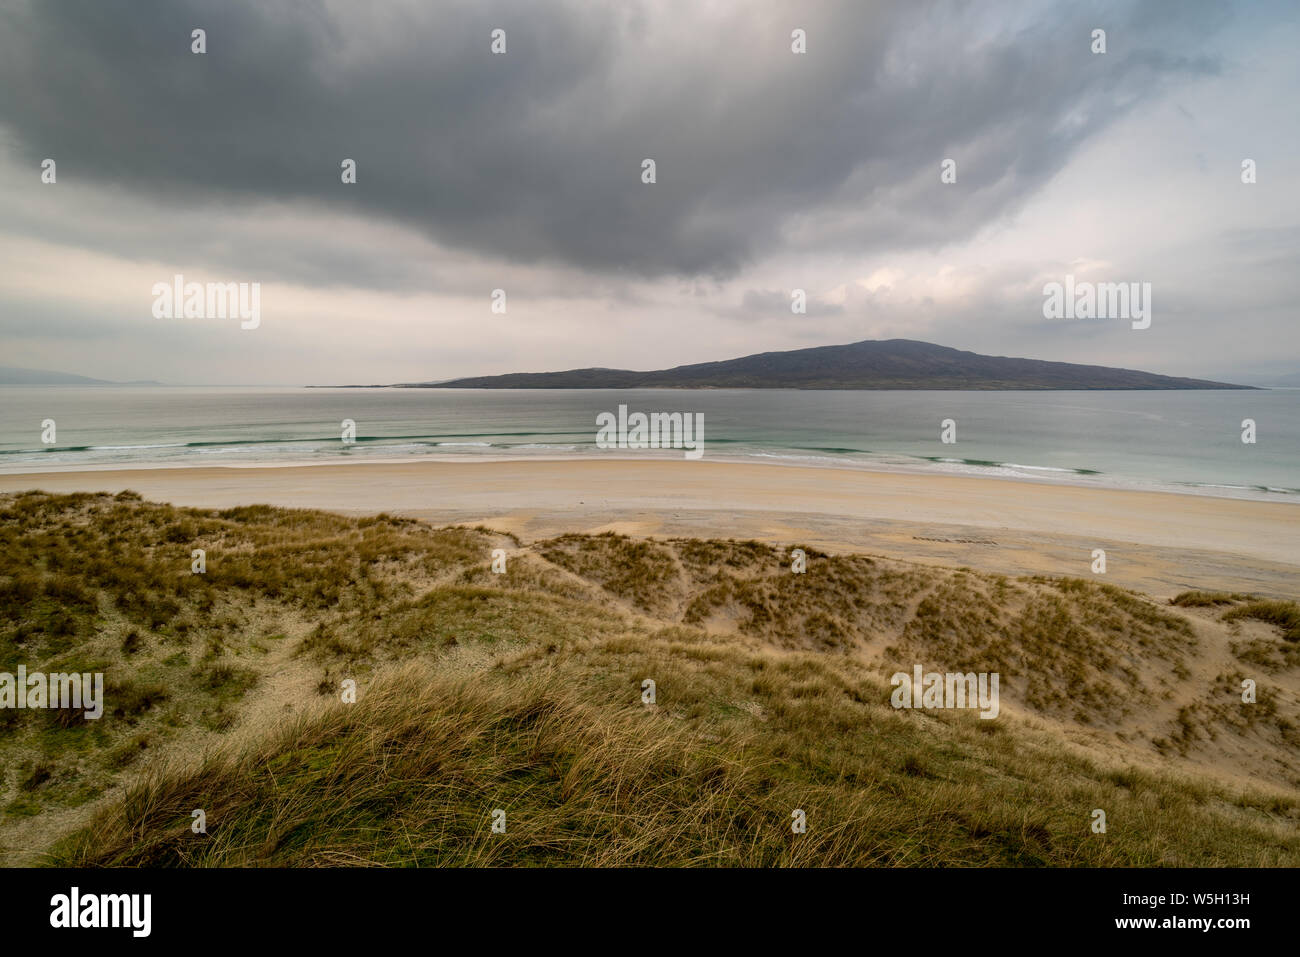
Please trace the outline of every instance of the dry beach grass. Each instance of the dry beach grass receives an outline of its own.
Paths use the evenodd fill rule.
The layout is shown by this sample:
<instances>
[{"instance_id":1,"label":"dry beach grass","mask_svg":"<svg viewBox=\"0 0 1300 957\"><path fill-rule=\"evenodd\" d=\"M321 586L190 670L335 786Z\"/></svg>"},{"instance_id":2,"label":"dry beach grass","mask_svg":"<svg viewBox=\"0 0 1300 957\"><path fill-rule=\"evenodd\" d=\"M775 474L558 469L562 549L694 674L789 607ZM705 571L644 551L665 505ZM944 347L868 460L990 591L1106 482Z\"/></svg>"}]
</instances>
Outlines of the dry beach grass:
<instances>
[{"instance_id":1,"label":"dry beach grass","mask_svg":"<svg viewBox=\"0 0 1300 957\"><path fill-rule=\"evenodd\" d=\"M53 713L0 712L0 854L7 863L293 865L361 864L814 865L1294 865L1300 862L1300 696L1294 602L1232 594L1182 594L1171 603L1093 581L923 566L878 556L826 554L806 545L808 573L790 574L788 549L760 542L568 534L529 543L486 527L435 527L413 519L256 507L193 509L150 503L131 493L58 495L34 492L0 498L0 669L103 670L108 683L106 716L96 723ZM1002 673L1002 714L989 722L970 712L894 710L888 677L917 663L932 669ZM1258 703L1240 704L1240 677L1258 681ZM207 550L207 574L190 574L192 548ZM191 833L192 809L206 810L208 834ZM357 703L339 701L340 682L357 681ZM1106 810L1108 833L1091 833L1091 812ZM805 810L808 832L792 834L790 813ZM505 575L489 569L496 548L509 555ZM506 811L506 833L491 832L492 810ZM656 681L656 703L641 702L643 679Z\"/></svg>"}]
</instances>

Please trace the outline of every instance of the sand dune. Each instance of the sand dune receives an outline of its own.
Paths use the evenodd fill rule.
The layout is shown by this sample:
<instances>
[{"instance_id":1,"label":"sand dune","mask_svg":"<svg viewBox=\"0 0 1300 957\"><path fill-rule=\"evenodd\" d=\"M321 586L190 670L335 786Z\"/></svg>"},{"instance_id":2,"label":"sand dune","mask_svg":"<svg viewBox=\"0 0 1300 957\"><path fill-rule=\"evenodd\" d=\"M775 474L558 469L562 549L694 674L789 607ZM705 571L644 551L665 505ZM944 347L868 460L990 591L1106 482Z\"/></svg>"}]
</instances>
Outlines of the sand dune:
<instances>
[{"instance_id":1,"label":"sand dune","mask_svg":"<svg viewBox=\"0 0 1300 957\"><path fill-rule=\"evenodd\" d=\"M1300 581L1300 506L1206 496L1093 488L992 478L719 462L572 459L513 461L434 461L267 467L171 468L0 475L0 490L117 491L130 487L148 498L184 506L219 507L256 503L325 509L357 515L385 511L446 523L483 523L529 541L570 531L614 530L635 535L753 538L778 543L801 539L832 552L860 551L911 560L1011 574L1091 575L1092 550L1107 551L1106 581L1164 597L1189 588L1241 590L1292 598Z\"/></svg>"}]
</instances>

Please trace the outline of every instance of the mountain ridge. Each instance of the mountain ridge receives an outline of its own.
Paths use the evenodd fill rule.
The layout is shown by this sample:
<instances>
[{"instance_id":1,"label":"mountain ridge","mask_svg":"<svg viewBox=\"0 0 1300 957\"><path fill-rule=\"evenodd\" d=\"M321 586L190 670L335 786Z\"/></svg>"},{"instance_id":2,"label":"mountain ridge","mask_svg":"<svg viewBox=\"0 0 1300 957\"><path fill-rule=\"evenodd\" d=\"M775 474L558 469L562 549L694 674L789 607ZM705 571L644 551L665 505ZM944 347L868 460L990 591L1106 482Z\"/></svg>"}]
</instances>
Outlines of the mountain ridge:
<instances>
[{"instance_id":1,"label":"mountain ridge","mask_svg":"<svg viewBox=\"0 0 1300 957\"><path fill-rule=\"evenodd\" d=\"M141 380L125 382L106 380L64 372L16 367L0 366L0 385L14 385L18 386L33 385L159 385L162 384L152 380Z\"/></svg>"},{"instance_id":2,"label":"mountain ridge","mask_svg":"<svg viewBox=\"0 0 1300 957\"><path fill-rule=\"evenodd\" d=\"M997 390L1250 389L1254 387L1112 367L980 354L915 340L891 339L760 353L733 359L683 365L645 372L594 367L553 372L507 374L461 378L434 382L396 384L400 388L550 388L589 389L612 388L781 388L839 390L878 389Z\"/></svg>"}]
</instances>

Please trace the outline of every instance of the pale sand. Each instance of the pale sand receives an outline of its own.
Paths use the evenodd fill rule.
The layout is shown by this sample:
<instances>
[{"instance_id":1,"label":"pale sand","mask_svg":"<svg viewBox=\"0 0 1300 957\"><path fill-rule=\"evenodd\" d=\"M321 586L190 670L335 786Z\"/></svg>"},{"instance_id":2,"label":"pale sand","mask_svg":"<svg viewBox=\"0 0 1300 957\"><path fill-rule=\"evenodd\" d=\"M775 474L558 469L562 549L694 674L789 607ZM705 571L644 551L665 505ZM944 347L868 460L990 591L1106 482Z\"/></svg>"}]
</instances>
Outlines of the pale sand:
<instances>
[{"instance_id":1,"label":"pale sand","mask_svg":"<svg viewBox=\"0 0 1300 957\"><path fill-rule=\"evenodd\" d=\"M1088 488L990 478L758 464L673 460L534 460L521 461L422 461L300 466L140 469L0 475L0 492L38 488L54 492L136 490L148 499L186 506L217 508L259 503L363 514L385 511L445 524L482 523L532 541L566 532L618 531L637 536L751 538L784 545L799 543L834 552L851 551L1010 574L1074 575L1091 578L1092 549L1107 552L1106 581L1164 597L1189 588L1249 591L1279 597L1300 598L1300 505L1168 493Z\"/></svg>"}]
</instances>

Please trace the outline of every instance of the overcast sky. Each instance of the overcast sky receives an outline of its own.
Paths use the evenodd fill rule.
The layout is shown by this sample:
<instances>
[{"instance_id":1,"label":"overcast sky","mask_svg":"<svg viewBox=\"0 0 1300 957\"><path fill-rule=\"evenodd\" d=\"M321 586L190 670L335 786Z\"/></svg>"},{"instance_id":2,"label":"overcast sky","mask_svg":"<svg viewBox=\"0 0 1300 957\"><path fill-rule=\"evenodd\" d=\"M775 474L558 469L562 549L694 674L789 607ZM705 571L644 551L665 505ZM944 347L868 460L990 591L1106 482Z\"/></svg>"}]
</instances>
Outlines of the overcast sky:
<instances>
[{"instance_id":1,"label":"overcast sky","mask_svg":"<svg viewBox=\"0 0 1300 957\"><path fill-rule=\"evenodd\" d=\"M1291 2L933 3L481 0L359 3L354 0L0 0L0 364L171 383L374 383L592 366L645 369L863 339L914 338L984 353L1117 365L1196 377L1300 370L1300 56L1300 5ZM1043 286L1069 274L1081 281L1152 283L1152 326L1136 331L1128 321L1044 319ZM237 320L154 317L153 285L180 273L190 282L260 282L261 325L243 330ZM791 290L807 290L807 314L791 314ZM506 314L490 312L492 290L506 290ZM342 160L356 160L356 184L341 182ZM792 30L806 31L806 54L792 53ZM1255 160L1257 183L1242 183L1242 160ZM944 159L956 161L956 183L940 182ZM206 30L206 53L192 53L193 29ZM655 160L656 183L642 183L643 159ZM56 183L41 182L44 159L55 160ZM490 50L495 28L505 30L505 54ZM1097 28L1105 29L1106 53L1091 52Z\"/></svg>"}]
</instances>

